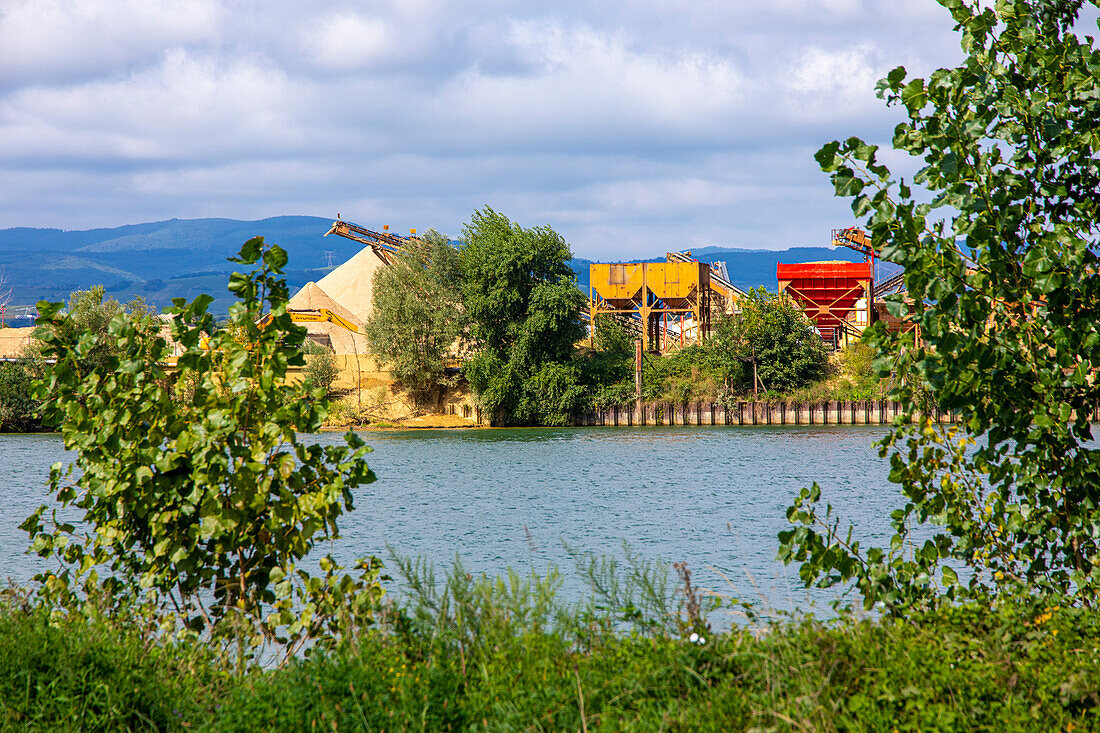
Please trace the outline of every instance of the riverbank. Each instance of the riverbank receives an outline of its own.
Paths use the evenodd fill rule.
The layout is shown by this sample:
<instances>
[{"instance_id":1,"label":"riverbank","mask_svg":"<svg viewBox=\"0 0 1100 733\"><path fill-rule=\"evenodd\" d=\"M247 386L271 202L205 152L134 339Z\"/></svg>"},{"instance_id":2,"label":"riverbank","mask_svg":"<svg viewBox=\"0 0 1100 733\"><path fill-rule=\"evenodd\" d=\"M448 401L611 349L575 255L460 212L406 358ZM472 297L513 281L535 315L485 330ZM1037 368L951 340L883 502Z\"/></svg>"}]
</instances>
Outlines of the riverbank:
<instances>
[{"instance_id":1,"label":"riverbank","mask_svg":"<svg viewBox=\"0 0 1100 733\"><path fill-rule=\"evenodd\" d=\"M455 415L439 414L430 414L406 418L397 418L390 420L378 420L361 425L348 422L341 424L325 424L321 429L327 431L345 431L349 429L361 431L424 430L447 429L463 429L484 427L473 420Z\"/></svg>"},{"instance_id":2,"label":"riverbank","mask_svg":"<svg viewBox=\"0 0 1100 733\"><path fill-rule=\"evenodd\" d=\"M850 616L829 624L801 619L713 635L704 628L622 634L611 631L610 617L549 616L530 594L498 592L463 610L471 615L433 614L419 621L413 609L391 609L375 630L333 651L290 662L282 668L237 673L198 643L167 644L142 635L136 628L71 616L51 624L43 611L0 605L0 729L21 731L154 729L215 731L416 730L737 730L1032 731L1096 730L1099 724L1100 624L1096 613L1071 609L965 607L915 616L903 622L860 620Z\"/></svg>"}]
</instances>

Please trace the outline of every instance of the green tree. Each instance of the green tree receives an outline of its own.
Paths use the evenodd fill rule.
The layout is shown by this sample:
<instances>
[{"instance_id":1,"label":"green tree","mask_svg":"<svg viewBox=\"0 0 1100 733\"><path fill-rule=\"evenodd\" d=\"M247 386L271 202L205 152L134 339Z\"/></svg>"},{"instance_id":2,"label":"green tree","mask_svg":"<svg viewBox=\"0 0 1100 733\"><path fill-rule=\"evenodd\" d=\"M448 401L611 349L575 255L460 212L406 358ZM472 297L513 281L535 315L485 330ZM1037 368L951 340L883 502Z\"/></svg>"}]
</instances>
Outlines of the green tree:
<instances>
[{"instance_id":1,"label":"green tree","mask_svg":"<svg viewBox=\"0 0 1100 733\"><path fill-rule=\"evenodd\" d=\"M458 251L438 231L429 230L421 239L411 239L390 267L379 269L374 276L371 314L366 324L366 335L372 355L409 389L419 404L444 383L446 357L457 348L464 329L465 317L461 303L461 268Z\"/></svg>"},{"instance_id":2,"label":"green tree","mask_svg":"<svg viewBox=\"0 0 1100 733\"><path fill-rule=\"evenodd\" d=\"M56 360L39 384L45 420L60 430L65 446L78 457L66 470L59 463L51 470L50 485L59 505L82 511L82 529L61 522L42 507L21 526L31 535L33 551L60 561L58 570L40 575L47 598L64 602L107 594L123 607L143 600L158 614L169 606L179 615L165 623L199 631L237 651L241 664L263 641L277 641L289 653L305 642L366 621L379 593L376 560L362 560L359 579L345 575L329 555L321 559L322 575L312 575L296 566L318 543L338 536L337 519L352 506L352 489L375 479L362 457L369 450L350 432L343 447L301 443L296 432L318 430L328 407L319 389L301 399L285 399L287 367L301 364L305 330L292 323L286 311L287 287L280 275L288 257L258 237L246 242L234 263L257 266L253 273L231 275L229 288L240 300L229 308L229 328L215 331L207 294L190 303L175 299L171 336L185 350L173 375L164 370L168 343L137 319L117 312L104 333L76 330L59 303L39 302L43 356ZM256 325L267 306L274 320L264 329Z\"/></svg>"},{"instance_id":3,"label":"green tree","mask_svg":"<svg viewBox=\"0 0 1100 733\"><path fill-rule=\"evenodd\" d=\"M153 330L155 325L153 310L145 299L138 296L125 305L110 297L106 297L103 285L96 285L86 290L77 290L71 293L65 308L66 318L56 324L48 324L44 327L52 330L62 339L73 340L84 334L94 334L96 345L80 354L84 368L96 369L102 366L120 353L118 346L112 339L104 338L113 319L118 315L128 313L134 316L134 324L145 330ZM24 355L31 363L35 374L40 377L43 370L41 345L36 332L36 338L32 340L25 350Z\"/></svg>"},{"instance_id":4,"label":"green tree","mask_svg":"<svg viewBox=\"0 0 1100 733\"><path fill-rule=\"evenodd\" d=\"M488 207L475 213L463 232L461 255L463 278L463 298L476 350L463 369L483 406L503 424L564 425L584 399L579 367L574 363L576 344L587 333L579 315L585 299L576 286L568 261L573 257L567 242L549 226L524 228Z\"/></svg>"},{"instance_id":5,"label":"green tree","mask_svg":"<svg viewBox=\"0 0 1100 733\"><path fill-rule=\"evenodd\" d=\"M940 0L955 20L967 59L957 68L936 70L928 79L907 79L905 69L895 69L879 84L879 95L908 116L894 131L893 147L925 162L912 182L896 178L876 160L876 147L855 138L826 145L816 156L840 196L851 197L854 214L865 218L883 257L904 266L909 304L896 299L889 305L897 315L910 314L922 334L890 334L877 323L868 336L883 356L877 363L878 375L904 374L891 395L920 411L926 397L961 416L960 426L897 423L881 444L906 503L892 515L895 534L888 548L867 548L838 529L831 506L821 510L819 486L804 490L787 515L796 527L781 534L783 558L801 564L800 574L807 584L855 583L867 604L881 602L898 609L965 597L1047 595L1062 603L1095 605L1100 585L1100 452L1093 443L1089 415L1100 401L1100 263L1097 256L1100 171L1100 57L1092 38L1072 32L1080 2L999 0L993 9L960 0ZM913 540L916 526L929 539Z\"/></svg>"},{"instance_id":6,"label":"green tree","mask_svg":"<svg viewBox=\"0 0 1100 733\"><path fill-rule=\"evenodd\" d=\"M0 362L0 432L31 432L41 430L42 426L37 416L39 404L33 395L32 376L23 362Z\"/></svg>"},{"instance_id":7,"label":"green tree","mask_svg":"<svg viewBox=\"0 0 1100 733\"><path fill-rule=\"evenodd\" d=\"M784 392L803 386L823 376L828 361L822 340L802 311L789 298L768 292L762 287L751 290L741 301L741 313L718 319L711 338L710 349L726 366L725 378L729 381L740 377L747 389L752 390L751 360L755 359L759 377L769 391ZM747 368L741 369L740 364L749 363Z\"/></svg>"},{"instance_id":8,"label":"green tree","mask_svg":"<svg viewBox=\"0 0 1100 733\"><path fill-rule=\"evenodd\" d=\"M305 357L305 376L310 385L321 390L327 395L331 393L333 384L339 375L339 368L335 357L331 351L311 340L307 339L303 344L303 353Z\"/></svg>"}]
</instances>

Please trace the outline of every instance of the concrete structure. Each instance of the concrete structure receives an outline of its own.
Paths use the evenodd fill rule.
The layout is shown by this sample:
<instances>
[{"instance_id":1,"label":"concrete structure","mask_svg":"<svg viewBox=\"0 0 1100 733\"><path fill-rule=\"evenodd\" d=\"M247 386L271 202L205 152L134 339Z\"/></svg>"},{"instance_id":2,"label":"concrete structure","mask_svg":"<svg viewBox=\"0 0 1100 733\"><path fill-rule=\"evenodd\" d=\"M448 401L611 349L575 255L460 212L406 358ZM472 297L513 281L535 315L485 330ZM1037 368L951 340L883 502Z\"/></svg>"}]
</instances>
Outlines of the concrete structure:
<instances>
[{"instance_id":1,"label":"concrete structure","mask_svg":"<svg viewBox=\"0 0 1100 733\"><path fill-rule=\"evenodd\" d=\"M14 328L8 327L0 329L0 359L16 359L22 357L24 350L29 343L32 334L36 327L31 325L30 327Z\"/></svg>"}]
</instances>

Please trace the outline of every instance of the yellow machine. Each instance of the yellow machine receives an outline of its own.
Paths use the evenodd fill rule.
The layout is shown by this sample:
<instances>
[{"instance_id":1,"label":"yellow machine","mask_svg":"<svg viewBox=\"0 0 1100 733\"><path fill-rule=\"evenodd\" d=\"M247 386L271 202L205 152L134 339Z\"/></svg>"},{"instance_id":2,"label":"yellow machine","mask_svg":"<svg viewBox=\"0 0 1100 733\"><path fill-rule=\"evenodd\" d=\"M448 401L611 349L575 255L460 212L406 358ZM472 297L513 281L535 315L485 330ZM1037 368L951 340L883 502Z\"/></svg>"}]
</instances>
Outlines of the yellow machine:
<instances>
[{"instance_id":1,"label":"yellow machine","mask_svg":"<svg viewBox=\"0 0 1100 733\"><path fill-rule=\"evenodd\" d=\"M359 328L344 318L324 308L311 310L288 309L288 313L291 317L292 322L301 323L330 322L354 333L360 333ZM264 328L273 321L273 316L269 313L257 322L258 327Z\"/></svg>"},{"instance_id":2,"label":"yellow machine","mask_svg":"<svg viewBox=\"0 0 1100 733\"><path fill-rule=\"evenodd\" d=\"M288 313L291 317L292 322L303 323L330 322L354 333L360 333L360 329L346 319L327 309L306 310L302 309L288 309ZM267 314L257 322L257 326L263 330L274 321L272 314ZM209 337L203 336L200 340L200 348L209 349Z\"/></svg>"},{"instance_id":3,"label":"yellow machine","mask_svg":"<svg viewBox=\"0 0 1100 733\"><path fill-rule=\"evenodd\" d=\"M589 310L591 323L599 313L635 317L649 350L666 351L677 341L679 346L704 342L710 327L710 266L693 260L660 263L594 263L590 265L590 291Z\"/></svg>"}]
</instances>

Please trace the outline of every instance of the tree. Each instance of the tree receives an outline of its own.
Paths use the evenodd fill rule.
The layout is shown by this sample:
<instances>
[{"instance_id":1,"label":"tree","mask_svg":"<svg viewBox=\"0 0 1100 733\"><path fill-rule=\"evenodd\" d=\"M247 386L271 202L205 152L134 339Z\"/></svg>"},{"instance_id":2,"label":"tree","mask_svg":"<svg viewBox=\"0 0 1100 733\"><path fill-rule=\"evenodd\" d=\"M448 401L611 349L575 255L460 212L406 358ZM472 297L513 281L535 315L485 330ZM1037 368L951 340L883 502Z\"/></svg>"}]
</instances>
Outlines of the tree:
<instances>
[{"instance_id":1,"label":"tree","mask_svg":"<svg viewBox=\"0 0 1100 733\"><path fill-rule=\"evenodd\" d=\"M125 306L113 298L106 297L103 285L96 285L86 290L76 290L70 294L65 311L67 317L57 323L46 324L45 328L53 330L61 339L72 340L83 334L95 335L95 347L84 351L80 357L84 368L98 369L110 359L119 356L119 347L115 341L105 337L110 324L115 317L127 313L131 314L137 327L150 331L155 330L153 309L144 298L136 297ZM36 331L35 337L25 349L24 356L31 362L34 373L38 375L42 373L42 348L38 337L41 333Z\"/></svg>"},{"instance_id":2,"label":"tree","mask_svg":"<svg viewBox=\"0 0 1100 733\"><path fill-rule=\"evenodd\" d=\"M32 377L23 362L13 361L11 362L0 362L0 432L31 432L41 430L42 426L37 416L38 402L33 398Z\"/></svg>"},{"instance_id":3,"label":"tree","mask_svg":"<svg viewBox=\"0 0 1100 733\"><path fill-rule=\"evenodd\" d=\"M463 278L463 298L476 350L463 369L483 406L501 423L515 425L529 424L564 425L583 399L579 368L573 363L576 343L587 333L579 315L585 298L576 287L568 261L573 257L567 242L549 226L524 228L488 207L475 213L463 232L461 255Z\"/></svg>"},{"instance_id":4,"label":"tree","mask_svg":"<svg viewBox=\"0 0 1100 733\"><path fill-rule=\"evenodd\" d=\"M800 387L820 378L824 373L827 357L822 340L802 311L788 297L770 293L762 287L751 290L740 302L741 313L720 318L715 325L709 347L725 364L725 377L728 382L737 378L748 380L747 389L752 389L751 367L741 370L740 365L755 360L758 376L769 391L785 392Z\"/></svg>"},{"instance_id":5,"label":"tree","mask_svg":"<svg viewBox=\"0 0 1100 733\"><path fill-rule=\"evenodd\" d=\"M895 178L876 159L877 148L856 138L827 144L816 156L840 196L851 197L854 214L865 218L882 256L905 267L908 303L895 299L889 307L919 325L922 340L873 326L869 341L883 356L875 363L879 376L898 375L892 397L905 401L916 415L933 403L962 417L959 426L897 423L881 444L891 463L890 479L900 485L906 504L892 515L895 534L888 548L868 548L839 531L831 506L821 512L819 486L804 490L787 515L797 527L781 534L783 558L799 564L806 584L855 583L866 604L879 602L898 610L960 598L1044 596L1062 604L1095 605L1100 591L1100 461L1088 417L1100 401L1100 267L1097 257L1100 173L1100 56L1091 39L1072 32L1080 2L1000 0L992 10L964 0L940 0L955 20L967 58L958 68L937 70L927 79L911 79L898 67L879 83L879 95L908 115L894 131L893 148L924 160L913 182ZM929 538L919 543L912 539L915 526Z\"/></svg>"},{"instance_id":6,"label":"tree","mask_svg":"<svg viewBox=\"0 0 1100 733\"><path fill-rule=\"evenodd\" d=\"M286 310L287 287L280 275L288 257L258 237L246 242L234 263L257 266L252 273L231 275L229 288L240 300L229 308L229 328L215 330L207 294L190 303L174 299L172 338L185 349L173 374L164 369L169 344L135 317L116 312L105 332L75 330L76 310L64 314L60 303L39 303L43 356L57 360L38 384L45 420L60 430L65 446L78 457L66 470L59 463L51 470L50 487L60 505L82 511L82 528L62 523L43 506L23 523L37 554L59 560L59 569L39 576L48 600L69 603L107 596L120 605L147 603L160 616L170 607L178 616L161 618L166 625L199 631L237 651L241 664L264 641L277 641L290 654L308 639L323 641L336 629L350 630L366 620L381 591L376 581L379 566L373 558L360 561L361 577L346 576L329 555L321 559L322 575L313 576L296 566L318 543L338 536L337 518L352 508L352 489L375 479L362 457L369 450L350 432L343 447L303 444L296 432L318 430L328 406L320 390L285 399L287 367L301 364L305 329L293 324ZM273 320L263 329L256 325L267 305Z\"/></svg>"},{"instance_id":7,"label":"tree","mask_svg":"<svg viewBox=\"0 0 1100 733\"><path fill-rule=\"evenodd\" d=\"M333 384L339 375L339 368L334 355L327 349L308 338L303 344L303 350L306 365L305 376L310 385L321 390L327 395L331 393Z\"/></svg>"},{"instance_id":8,"label":"tree","mask_svg":"<svg viewBox=\"0 0 1100 733\"><path fill-rule=\"evenodd\" d=\"M438 231L430 230L421 239L411 239L390 266L377 271L374 277L371 314L366 323L366 335L372 355L412 392L418 403L440 386L444 378L446 357L455 349L464 329L465 317L461 304L461 270L458 252Z\"/></svg>"}]
</instances>

